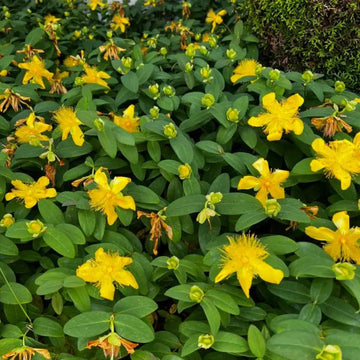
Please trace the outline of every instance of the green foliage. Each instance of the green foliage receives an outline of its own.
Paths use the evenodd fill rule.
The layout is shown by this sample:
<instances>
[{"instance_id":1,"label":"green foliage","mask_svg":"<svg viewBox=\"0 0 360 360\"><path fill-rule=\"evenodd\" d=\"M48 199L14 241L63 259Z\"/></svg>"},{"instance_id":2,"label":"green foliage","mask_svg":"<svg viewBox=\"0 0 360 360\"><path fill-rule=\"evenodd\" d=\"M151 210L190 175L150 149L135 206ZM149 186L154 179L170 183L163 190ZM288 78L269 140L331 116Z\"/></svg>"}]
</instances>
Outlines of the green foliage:
<instances>
[{"instance_id":1,"label":"green foliage","mask_svg":"<svg viewBox=\"0 0 360 360\"><path fill-rule=\"evenodd\" d=\"M300 71L304 69L310 69L344 81L348 87L359 90L360 72L359 60L360 56L358 17L360 9L358 0L324 0L318 1L304 0L243 0L240 5L240 14L247 24L261 40L262 54L265 63L269 62L274 66L284 69Z\"/></svg>"}]
</instances>

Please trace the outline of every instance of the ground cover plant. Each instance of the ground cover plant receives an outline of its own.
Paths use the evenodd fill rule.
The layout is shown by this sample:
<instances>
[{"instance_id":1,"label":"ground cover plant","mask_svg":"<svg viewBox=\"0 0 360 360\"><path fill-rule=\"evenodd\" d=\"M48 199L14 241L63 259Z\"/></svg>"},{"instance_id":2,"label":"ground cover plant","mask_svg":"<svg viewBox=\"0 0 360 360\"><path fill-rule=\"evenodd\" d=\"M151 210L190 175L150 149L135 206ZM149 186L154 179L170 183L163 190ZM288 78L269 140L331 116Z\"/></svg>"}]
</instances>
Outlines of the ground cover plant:
<instances>
[{"instance_id":1,"label":"ground cover plant","mask_svg":"<svg viewBox=\"0 0 360 360\"><path fill-rule=\"evenodd\" d=\"M0 13L0 129L2 145L0 175L0 356L4 359L88 359L177 360L184 359L349 360L359 359L360 323L360 237L358 191L360 167L360 96L347 90L345 84L308 71L286 73L258 63L257 38L246 30L234 1L174 2L160 0L138 1L134 6L97 0L5 1Z\"/></svg>"}]
</instances>

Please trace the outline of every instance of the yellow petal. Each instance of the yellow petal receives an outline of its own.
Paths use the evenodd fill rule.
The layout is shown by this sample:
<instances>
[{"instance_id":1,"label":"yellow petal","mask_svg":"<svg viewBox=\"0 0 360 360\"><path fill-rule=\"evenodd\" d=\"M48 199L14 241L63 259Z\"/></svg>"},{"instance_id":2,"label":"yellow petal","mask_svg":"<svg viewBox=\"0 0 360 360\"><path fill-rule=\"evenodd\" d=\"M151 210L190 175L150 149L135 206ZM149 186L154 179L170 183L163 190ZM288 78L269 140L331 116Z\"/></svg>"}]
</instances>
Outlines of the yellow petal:
<instances>
[{"instance_id":1,"label":"yellow petal","mask_svg":"<svg viewBox=\"0 0 360 360\"><path fill-rule=\"evenodd\" d=\"M116 194L122 191L131 181L131 179L127 177L114 177L114 178L111 182L111 187L112 191Z\"/></svg>"},{"instance_id":2,"label":"yellow petal","mask_svg":"<svg viewBox=\"0 0 360 360\"><path fill-rule=\"evenodd\" d=\"M257 193L255 197L261 202L264 207L268 197L268 192L266 188L265 187L261 187L259 191Z\"/></svg>"},{"instance_id":3,"label":"yellow petal","mask_svg":"<svg viewBox=\"0 0 360 360\"><path fill-rule=\"evenodd\" d=\"M221 281L229 276L235 272L234 268L231 262L227 262L229 263L225 263L222 269L215 278L215 283L217 283Z\"/></svg>"},{"instance_id":4,"label":"yellow petal","mask_svg":"<svg viewBox=\"0 0 360 360\"><path fill-rule=\"evenodd\" d=\"M57 194L56 189L52 188L48 189L46 189L45 196L48 198L52 198L57 196Z\"/></svg>"},{"instance_id":5,"label":"yellow petal","mask_svg":"<svg viewBox=\"0 0 360 360\"><path fill-rule=\"evenodd\" d=\"M252 164L252 165L259 173L262 177L264 177L268 176L270 172L269 168L268 161L263 158L259 158L259 159Z\"/></svg>"},{"instance_id":6,"label":"yellow petal","mask_svg":"<svg viewBox=\"0 0 360 360\"><path fill-rule=\"evenodd\" d=\"M40 187L47 187L45 186L49 185L49 181L50 182L48 178L49 177L43 176L41 177L37 180L36 185Z\"/></svg>"},{"instance_id":7,"label":"yellow petal","mask_svg":"<svg viewBox=\"0 0 360 360\"><path fill-rule=\"evenodd\" d=\"M282 104L283 109L288 112L293 114L297 113L299 107L304 103L304 99L298 94L294 94L284 101Z\"/></svg>"},{"instance_id":8,"label":"yellow petal","mask_svg":"<svg viewBox=\"0 0 360 360\"><path fill-rule=\"evenodd\" d=\"M296 135L300 135L302 134L304 129L304 125L303 121L299 118L293 118L292 126L287 130L292 130L295 134Z\"/></svg>"},{"instance_id":9,"label":"yellow petal","mask_svg":"<svg viewBox=\"0 0 360 360\"><path fill-rule=\"evenodd\" d=\"M105 189L109 188L108 181L106 174L102 171L102 167L96 171L96 172L94 176L94 181L101 187L105 188Z\"/></svg>"},{"instance_id":10,"label":"yellow petal","mask_svg":"<svg viewBox=\"0 0 360 360\"><path fill-rule=\"evenodd\" d=\"M24 199L25 206L26 208L30 208L34 207L37 203L37 199L32 196L26 196Z\"/></svg>"},{"instance_id":11,"label":"yellow petal","mask_svg":"<svg viewBox=\"0 0 360 360\"><path fill-rule=\"evenodd\" d=\"M79 126L75 126L71 128L71 133L73 141L77 146L82 146L84 143L84 135L82 131Z\"/></svg>"},{"instance_id":12,"label":"yellow petal","mask_svg":"<svg viewBox=\"0 0 360 360\"><path fill-rule=\"evenodd\" d=\"M129 196L124 196L118 199L117 200L117 206L118 206L124 209L130 209L134 211L136 210L136 205L134 200L133 197Z\"/></svg>"},{"instance_id":13,"label":"yellow petal","mask_svg":"<svg viewBox=\"0 0 360 360\"><path fill-rule=\"evenodd\" d=\"M276 93L275 95L274 91L263 96L262 101L262 107L268 111L268 112L273 113L280 109L280 105L278 101L276 99Z\"/></svg>"},{"instance_id":14,"label":"yellow petal","mask_svg":"<svg viewBox=\"0 0 360 360\"><path fill-rule=\"evenodd\" d=\"M241 287L247 298L249 298L250 297L249 292L250 289L252 284L253 274L248 268L244 267L237 271L237 278Z\"/></svg>"},{"instance_id":15,"label":"yellow petal","mask_svg":"<svg viewBox=\"0 0 360 360\"><path fill-rule=\"evenodd\" d=\"M272 174L272 180L275 182L280 183L285 182L288 177L289 177L290 173L290 172L285 170L281 170L277 169Z\"/></svg>"},{"instance_id":16,"label":"yellow petal","mask_svg":"<svg viewBox=\"0 0 360 360\"><path fill-rule=\"evenodd\" d=\"M281 199L285 198L285 193L284 189L277 184L274 184L268 187L269 191L269 192L274 199Z\"/></svg>"},{"instance_id":17,"label":"yellow petal","mask_svg":"<svg viewBox=\"0 0 360 360\"><path fill-rule=\"evenodd\" d=\"M111 208L107 208L105 211L106 216L107 214L107 221L110 226L114 224L116 221L118 217L117 213L116 213L114 208L113 207Z\"/></svg>"},{"instance_id":18,"label":"yellow petal","mask_svg":"<svg viewBox=\"0 0 360 360\"><path fill-rule=\"evenodd\" d=\"M11 192L7 193L6 193L5 197L6 201L9 201L15 198L16 197L15 193Z\"/></svg>"},{"instance_id":19,"label":"yellow petal","mask_svg":"<svg viewBox=\"0 0 360 360\"><path fill-rule=\"evenodd\" d=\"M123 115L124 117L128 117L132 119L134 116L134 111L135 107L134 105L130 105L127 109L123 111Z\"/></svg>"},{"instance_id":20,"label":"yellow petal","mask_svg":"<svg viewBox=\"0 0 360 360\"><path fill-rule=\"evenodd\" d=\"M240 190L250 189L254 188L258 186L260 182L258 178L251 176L244 176L244 177L240 179L237 189Z\"/></svg>"},{"instance_id":21,"label":"yellow petal","mask_svg":"<svg viewBox=\"0 0 360 360\"><path fill-rule=\"evenodd\" d=\"M252 117L248 120L248 124L251 126L256 127L261 127L269 123L272 119L272 117L265 113L266 114L260 114L256 117Z\"/></svg>"},{"instance_id":22,"label":"yellow petal","mask_svg":"<svg viewBox=\"0 0 360 360\"><path fill-rule=\"evenodd\" d=\"M305 233L310 237L316 240L318 240L330 242L334 241L335 237L335 232L332 230L325 227L321 227L317 228L313 226L309 226L305 228Z\"/></svg>"},{"instance_id":23,"label":"yellow petal","mask_svg":"<svg viewBox=\"0 0 360 360\"><path fill-rule=\"evenodd\" d=\"M243 77L243 76L239 74L235 74L233 75L232 75L230 79L232 83L235 83L236 82Z\"/></svg>"},{"instance_id":24,"label":"yellow petal","mask_svg":"<svg viewBox=\"0 0 360 360\"><path fill-rule=\"evenodd\" d=\"M117 281L120 285L129 286L130 286L136 289L140 288L134 276L130 271L124 270L119 270L117 271L116 271L114 275L113 274L115 281Z\"/></svg>"},{"instance_id":25,"label":"yellow petal","mask_svg":"<svg viewBox=\"0 0 360 360\"><path fill-rule=\"evenodd\" d=\"M343 212L338 212L333 215L332 220L333 222L339 230L349 231L350 225L349 216L346 211L341 211Z\"/></svg>"},{"instance_id":26,"label":"yellow petal","mask_svg":"<svg viewBox=\"0 0 360 360\"><path fill-rule=\"evenodd\" d=\"M87 282L97 282L101 280L102 276L102 272L97 271L96 267L92 266L90 262L86 262L78 267L76 271L76 276Z\"/></svg>"},{"instance_id":27,"label":"yellow petal","mask_svg":"<svg viewBox=\"0 0 360 360\"><path fill-rule=\"evenodd\" d=\"M311 171L316 172L322 169L326 166L323 161L324 160L320 160L314 159L316 160L312 160L310 164Z\"/></svg>"},{"instance_id":28,"label":"yellow petal","mask_svg":"<svg viewBox=\"0 0 360 360\"><path fill-rule=\"evenodd\" d=\"M312 143L312 147L315 152L323 156L331 156L332 152L331 150L326 144L323 139L319 138L316 138Z\"/></svg>"},{"instance_id":29,"label":"yellow petal","mask_svg":"<svg viewBox=\"0 0 360 360\"><path fill-rule=\"evenodd\" d=\"M104 298L109 300L113 300L114 299L115 287L112 282L111 279L107 279L100 282L100 296Z\"/></svg>"},{"instance_id":30,"label":"yellow petal","mask_svg":"<svg viewBox=\"0 0 360 360\"><path fill-rule=\"evenodd\" d=\"M258 261L253 265L256 272L260 277L263 280L270 283L279 284L282 280L284 276L284 272L278 269L275 269L270 265L263 261Z\"/></svg>"}]
</instances>

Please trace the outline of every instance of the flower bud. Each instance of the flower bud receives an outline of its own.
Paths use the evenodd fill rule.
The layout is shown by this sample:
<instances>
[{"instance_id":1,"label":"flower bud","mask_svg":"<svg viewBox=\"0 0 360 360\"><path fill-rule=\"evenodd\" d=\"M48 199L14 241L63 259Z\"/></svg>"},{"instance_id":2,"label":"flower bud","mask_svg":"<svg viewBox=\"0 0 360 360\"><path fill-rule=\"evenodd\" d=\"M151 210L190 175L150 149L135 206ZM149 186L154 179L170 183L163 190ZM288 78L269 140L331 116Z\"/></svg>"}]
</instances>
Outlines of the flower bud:
<instances>
[{"instance_id":1,"label":"flower bud","mask_svg":"<svg viewBox=\"0 0 360 360\"><path fill-rule=\"evenodd\" d=\"M164 126L164 135L170 139L175 138L176 138L177 134L177 131L173 123L170 123Z\"/></svg>"},{"instance_id":2,"label":"flower bud","mask_svg":"<svg viewBox=\"0 0 360 360\"><path fill-rule=\"evenodd\" d=\"M215 99L213 95L208 93L204 95L201 100L201 104L208 109L209 108L214 105L215 101Z\"/></svg>"},{"instance_id":3,"label":"flower bud","mask_svg":"<svg viewBox=\"0 0 360 360\"><path fill-rule=\"evenodd\" d=\"M328 345L324 346L320 353L317 354L315 358L317 360L342 360L342 352L339 346L337 345Z\"/></svg>"},{"instance_id":4,"label":"flower bud","mask_svg":"<svg viewBox=\"0 0 360 360\"><path fill-rule=\"evenodd\" d=\"M200 74L204 82L209 82L207 81L214 79L211 77L212 71L209 66L208 64L207 66L200 69Z\"/></svg>"},{"instance_id":5,"label":"flower bud","mask_svg":"<svg viewBox=\"0 0 360 360\"><path fill-rule=\"evenodd\" d=\"M81 36L81 31L77 30L74 31L74 35L77 39L78 38Z\"/></svg>"},{"instance_id":6,"label":"flower bud","mask_svg":"<svg viewBox=\"0 0 360 360\"><path fill-rule=\"evenodd\" d=\"M106 34L107 38L111 39L113 35L113 32L111 31L107 31Z\"/></svg>"},{"instance_id":7,"label":"flower bud","mask_svg":"<svg viewBox=\"0 0 360 360\"><path fill-rule=\"evenodd\" d=\"M236 123L239 122L239 110L231 108L229 108L226 113L226 117L228 121Z\"/></svg>"},{"instance_id":8,"label":"flower bud","mask_svg":"<svg viewBox=\"0 0 360 360\"><path fill-rule=\"evenodd\" d=\"M93 123L95 127L98 131L103 131L104 129L104 121L100 118L96 118Z\"/></svg>"},{"instance_id":9,"label":"flower bud","mask_svg":"<svg viewBox=\"0 0 360 360\"><path fill-rule=\"evenodd\" d=\"M200 46L199 50L202 55L204 56L208 56L209 54L209 52L205 46Z\"/></svg>"},{"instance_id":10,"label":"flower bud","mask_svg":"<svg viewBox=\"0 0 360 360\"><path fill-rule=\"evenodd\" d=\"M214 343L215 342L214 337L213 335L209 334L203 334L205 335L200 335L198 339L198 347L205 349L209 349Z\"/></svg>"},{"instance_id":11,"label":"flower bud","mask_svg":"<svg viewBox=\"0 0 360 360\"><path fill-rule=\"evenodd\" d=\"M94 35L93 34L89 34L88 37L91 41L92 40L94 39Z\"/></svg>"},{"instance_id":12,"label":"flower bud","mask_svg":"<svg viewBox=\"0 0 360 360\"><path fill-rule=\"evenodd\" d=\"M194 48L193 44L189 44L187 47L185 52L186 56L187 56L192 59L195 56L196 52Z\"/></svg>"},{"instance_id":13,"label":"flower bud","mask_svg":"<svg viewBox=\"0 0 360 360\"><path fill-rule=\"evenodd\" d=\"M120 347L121 345L121 339L118 334L117 334L114 332L112 332L107 338L109 344L113 345L111 346L116 346Z\"/></svg>"},{"instance_id":14,"label":"flower bud","mask_svg":"<svg viewBox=\"0 0 360 360\"><path fill-rule=\"evenodd\" d=\"M4 69L0 71L0 77L6 77L8 73L9 72L5 69Z\"/></svg>"},{"instance_id":15,"label":"flower bud","mask_svg":"<svg viewBox=\"0 0 360 360\"><path fill-rule=\"evenodd\" d=\"M344 82L340 81L336 81L334 87L336 92L340 93L344 91L345 91L345 89L346 87Z\"/></svg>"},{"instance_id":16,"label":"flower bud","mask_svg":"<svg viewBox=\"0 0 360 360\"><path fill-rule=\"evenodd\" d=\"M352 280L355 276L355 272L356 268L353 264L345 262L341 263L341 262L333 265L331 269L334 273L337 280Z\"/></svg>"},{"instance_id":17,"label":"flower bud","mask_svg":"<svg viewBox=\"0 0 360 360\"><path fill-rule=\"evenodd\" d=\"M266 68L260 64L258 64L257 66L256 64L255 70L255 74L256 76L260 76L262 71Z\"/></svg>"},{"instance_id":18,"label":"flower bud","mask_svg":"<svg viewBox=\"0 0 360 360\"><path fill-rule=\"evenodd\" d=\"M308 83L312 81L313 79L314 81L314 74L309 70L308 70L304 72L301 77L302 77L303 81L306 83Z\"/></svg>"},{"instance_id":19,"label":"flower bud","mask_svg":"<svg viewBox=\"0 0 360 360\"><path fill-rule=\"evenodd\" d=\"M184 71L189 73L190 72L193 70L193 65L189 62L188 61L185 65L185 67Z\"/></svg>"},{"instance_id":20,"label":"flower bud","mask_svg":"<svg viewBox=\"0 0 360 360\"><path fill-rule=\"evenodd\" d=\"M265 208L265 214L266 214L270 217L276 217L280 211L281 210L281 206L280 205L276 199L269 199L267 200L266 200L264 208Z\"/></svg>"},{"instance_id":21,"label":"flower bud","mask_svg":"<svg viewBox=\"0 0 360 360\"><path fill-rule=\"evenodd\" d=\"M196 33L195 36L195 40L198 41L201 39L201 34L200 33Z\"/></svg>"},{"instance_id":22,"label":"flower bud","mask_svg":"<svg viewBox=\"0 0 360 360\"><path fill-rule=\"evenodd\" d=\"M181 180L188 179L190 178L192 173L192 169L190 165L186 163L187 164L181 165L179 166L177 170L178 170L178 173Z\"/></svg>"},{"instance_id":23,"label":"flower bud","mask_svg":"<svg viewBox=\"0 0 360 360\"><path fill-rule=\"evenodd\" d=\"M54 152L53 151L49 151L48 150L47 155L48 162L54 162L56 160L56 156Z\"/></svg>"},{"instance_id":24,"label":"flower bud","mask_svg":"<svg viewBox=\"0 0 360 360\"><path fill-rule=\"evenodd\" d=\"M35 238L46 231L47 227L39 220L35 220L31 221L26 223L26 224L28 232Z\"/></svg>"},{"instance_id":25,"label":"flower bud","mask_svg":"<svg viewBox=\"0 0 360 360\"><path fill-rule=\"evenodd\" d=\"M221 202L223 196L221 192L215 192L217 193L211 192L210 194L206 195L206 200L210 203L208 204L214 205Z\"/></svg>"},{"instance_id":26,"label":"flower bud","mask_svg":"<svg viewBox=\"0 0 360 360\"><path fill-rule=\"evenodd\" d=\"M270 80L275 81L279 80L280 76L280 71L278 69L274 69L270 71L269 74Z\"/></svg>"},{"instance_id":27,"label":"flower bud","mask_svg":"<svg viewBox=\"0 0 360 360\"><path fill-rule=\"evenodd\" d=\"M76 86L82 86L84 83L84 81L82 77L76 77L74 83Z\"/></svg>"},{"instance_id":28,"label":"flower bud","mask_svg":"<svg viewBox=\"0 0 360 360\"><path fill-rule=\"evenodd\" d=\"M199 303L201 302L204 296L204 292L203 291L199 286L195 285L191 287L189 294L189 298L193 301Z\"/></svg>"},{"instance_id":29,"label":"flower bud","mask_svg":"<svg viewBox=\"0 0 360 360\"><path fill-rule=\"evenodd\" d=\"M217 45L217 40L215 36L210 36L208 42L211 48L215 48Z\"/></svg>"},{"instance_id":30,"label":"flower bud","mask_svg":"<svg viewBox=\"0 0 360 360\"><path fill-rule=\"evenodd\" d=\"M154 96L154 99L157 99L158 98L160 94L159 93L159 84L155 83L157 84L149 85L148 89L150 93L150 94Z\"/></svg>"},{"instance_id":31,"label":"flower bud","mask_svg":"<svg viewBox=\"0 0 360 360\"><path fill-rule=\"evenodd\" d=\"M128 69L132 67L133 61L131 57L122 57L121 60L122 65L126 68Z\"/></svg>"},{"instance_id":32,"label":"flower bud","mask_svg":"<svg viewBox=\"0 0 360 360\"><path fill-rule=\"evenodd\" d=\"M231 49L227 49L226 54L227 58L231 60L235 60L236 56L237 56L237 52L234 49L230 48Z\"/></svg>"},{"instance_id":33,"label":"flower bud","mask_svg":"<svg viewBox=\"0 0 360 360\"><path fill-rule=\"evenodd\" d=\"M166 262L168 266L166 267L170 270L177 270L180 264L180 260L175 256L173 256L169 258Z\"/></svg>"},{"instance_id":34,"label":"flower bud","mask_svg":"<svg viewBox=\"0 0 360 360\"><path fill-rule=\"evenodd\" d=\"M32 12L32 10L31 9L27 9L27 11L30 15Z\"/></svg>"},{"instance_id":35,"label":"flower bud","mask_svg":"<svg viewBox=\"0 0 360 360\"><path fill-rule=\"evenodd\" d=\"M159 108L157 106L153 106L149 111L150 114L154 119L158 119L159 115Z\"/></svg>"},{"instance_id":36,"label":"flower bud","mask_svg":"<svg viewBox=\"0 0 360 360\"><path fill-rule=\"evenodd\" d=\"M346 111L354 111L356 108L357 103L354 101L353 100L349 101L345 99L343 100L345 100L344 109Z\"/></svg>"},{"instance_id":37,"label":"flower bud","mask_svg":"<svg viewBox=\"0 0 360 360\"><path fill-rule=\"evenodd\" d=\"M84 35L85 34L88 32L88 28L85 26L84 26L81 31Z\"/></svg>"},{"instance_id":38,"label":"flower bud","mask_svg":"<svg viewBox=\"0 0 360 360\"><path fill-rule=\"evenodd\" d=\"M66 12L65 10L64 15L66 17L70 16L70 14L67 10Z\"/></svg>"},{"instance_id":39,"label":"flower bud","mask_svg":"<svg viewBox=\"0 0 360 360\"><path fill-rule=\"evenodd\" d=\"M168 52L166 48L164 47L163 46L160 50L160 54L164 56L166 56Z\"/></svg>"},{"instance_id":40,"label":"flower bud","mask_svg":"<svg viewBox=\"0 0 360 360\"><path fill-rule=\"evenodd\" d=\"M4 215L0 221L0 227L7 228L8 228L15 223L15 219L12 214L8 213Z\"/></svg>"},{"instance_id":41,"label":"flower bud","mask_svg":"<svg viewBox=\"0 0 360 360\"><path fill-rule=\"evenodd\" d=\"M167 96L171 97L175 96L175 89L174 91L173 87L169 86L165 86L162 90L165 96Z\"/></svg>"},{"instance_id":42,"label":"flower bud","mask_svg":"<svg viewBox=\"0 0 360 360\"><path fill-rule=\"evenodd\" d=\"M211 209L206 207L202 210L201 210L197 216L196 221L201 224L205 223L205 221L210 219L211 217L215 217L217 214L214 209Z\"/></svg>"},{"instance_id":43,"label":"flower bud","mask_svg":"<svg viewBox=\"0 0 360 360\"><path fill-rule=\"evenodd\" d=\"M12 16L11 15L9 11L5 11L4 15L6 19L8 19Z\"/></svg>"}]
</instances>

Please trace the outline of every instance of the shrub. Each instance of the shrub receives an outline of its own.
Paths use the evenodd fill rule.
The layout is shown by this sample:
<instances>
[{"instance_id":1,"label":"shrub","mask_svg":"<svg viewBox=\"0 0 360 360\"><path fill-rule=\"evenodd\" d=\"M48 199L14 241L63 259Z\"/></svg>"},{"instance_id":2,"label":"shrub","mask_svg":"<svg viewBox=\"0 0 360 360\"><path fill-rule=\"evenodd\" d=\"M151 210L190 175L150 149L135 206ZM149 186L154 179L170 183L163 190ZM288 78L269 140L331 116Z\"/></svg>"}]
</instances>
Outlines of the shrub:
<instances>
[{"instance_id":1,"label":"shrub","mask_svg":"<svg viewBox=\"0 0 360 360\"><path fill-rule=\"evenodd\" d=\"M343 81L349 86L355 89L359 89L360 57L360 44L359 19L360 9L358 1L352 0L326 0L316 1L308 0L304 1L300 0L243 0L240 6L242 17L261 40L262 55L264 60L277 67L288 70L300 70L306 68L323 73Z\"/></svg>"},{"instance_id":2,"label":"shrub","mask_svg":"<svg viewBox=\"0 0 360 360\"><path fill-rule=\"evenodd\" d=\"M0 127L2 150L0 154L0 356L4 359L116 359L130 356L132 360L179 360L253 358L268 360L320 359L347 360L359 359L360 250L358 190L359 158L359 98L341 83L322 79L311 73L284 72L264 66L257 61L256 38L245 29L232 5L226 4L210 10L197 3L194 20L187 3L175 5L158 0L121 7L118 2L108 8L103 1L70 1L11 2L2 11L0 50ZM151 28L141 18L160 24ZM33 28L24 32L26 23Z\"/></svg>"}]
</instances>

